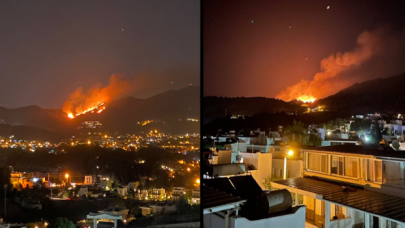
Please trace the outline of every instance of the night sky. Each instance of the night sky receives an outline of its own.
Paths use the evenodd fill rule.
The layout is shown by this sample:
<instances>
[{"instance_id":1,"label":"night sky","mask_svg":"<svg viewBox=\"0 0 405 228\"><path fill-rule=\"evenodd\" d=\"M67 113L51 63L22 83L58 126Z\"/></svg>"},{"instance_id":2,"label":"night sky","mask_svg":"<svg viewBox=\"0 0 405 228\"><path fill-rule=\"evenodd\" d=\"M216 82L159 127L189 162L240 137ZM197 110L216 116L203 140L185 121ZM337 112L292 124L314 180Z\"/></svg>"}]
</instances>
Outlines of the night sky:
<instances>
[{"instance_id":1,"label":"night sky","mask_svg":"<svg viewBox=\"0 0 405 228\"><path fill-rule=\"evenodd\" d=\"M171 0L167 1L141 0L71 0L67 1L43 0L1 0L0 5L0 106L12 108L30 105L37 105L44 108L60 108L70 93L80 86L88 88L97 83L108 84L108 80L112 74L118 74L141 85L129 94L142 99L170 89L186 88L190 84L199 85L200 79L200 2L196 0Z\"/></svg>"},{"instance_id":2,"label":"night sky","mask_svg":"<svg viewBox=\"0 0 405 228\"><path fill-rule=\"evenodd\" d=\"M322 92L322 96L330 95L354 83L374 78L394 76L405 72L405 32L405 10L404 1L373 1L367 0L345 1L339 0L253 1L237 0L233 1L203 1L203 30L204 92L204 96L227 96L232 97L243 96L250 97L255 96L274 97L289 86L299 83L303 79L311 81L316 73L320 71L320 61L335 53L356 51L357 38L366 30L370 31L373 44L371 48L371 56L362 60L361 64L355 64L351 67L346 68L328 82L327 92Z\"/></svg>"}]
</instances>

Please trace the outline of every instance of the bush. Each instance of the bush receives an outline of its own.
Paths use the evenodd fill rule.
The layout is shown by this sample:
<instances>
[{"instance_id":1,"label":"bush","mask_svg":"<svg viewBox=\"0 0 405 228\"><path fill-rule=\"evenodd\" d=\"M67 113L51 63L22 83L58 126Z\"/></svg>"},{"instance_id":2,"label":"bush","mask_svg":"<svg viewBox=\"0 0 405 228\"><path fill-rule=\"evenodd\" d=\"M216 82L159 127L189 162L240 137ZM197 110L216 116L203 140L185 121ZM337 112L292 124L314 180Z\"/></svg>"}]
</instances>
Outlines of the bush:
<instances>
[{"instance_id":1,"label":"bush","mask_svg":"<svg viewBox=\"0 0 405 228\"><path fill-rule=\"evenodd\" d=\"M49 224L48 228L75 228L75 226L72 221L69 220L65 218L56 218L54 221Z\"/></svg>"}]
</instances>

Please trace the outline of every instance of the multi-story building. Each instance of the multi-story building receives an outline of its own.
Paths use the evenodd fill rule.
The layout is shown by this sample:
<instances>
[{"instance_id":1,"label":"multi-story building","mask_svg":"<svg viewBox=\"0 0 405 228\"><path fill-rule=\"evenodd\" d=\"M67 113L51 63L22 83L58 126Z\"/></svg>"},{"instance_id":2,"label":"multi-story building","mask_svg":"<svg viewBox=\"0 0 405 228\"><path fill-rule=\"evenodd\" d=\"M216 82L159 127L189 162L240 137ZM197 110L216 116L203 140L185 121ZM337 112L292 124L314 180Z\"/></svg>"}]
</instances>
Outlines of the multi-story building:
<instances>
[{"instance_id":1,"label":"multi-story building","mask_svg":"<svg viewBox=\"0 0 405 228\"><path fill-rule=\"evenodd\" d=\"M186 194L185 189L184 187L174 187L172 193L172 199L175 200L179 200L180 197Z\"/></svg>"},{"instance_id":2,"label":"multi-story building","mask_svg":"<svg viewBox=\"0 0 405 228\"><path fill-rule=\"evenodd\" d=\"M344 145L336 146L307 148L301 150L304 166L302 172L302 177L289 178L289 179L271 182L271 188L276 189L287 189L294 195L296 203L307 205L306 220L308 224L318 227L405 227L405 153L401 151L396 151L388 147L374 147Z\"/></svg>"},{"instance_id":3,"label":"multi-story building","mask_svg":"<svg viewBox=\"0 0 405 228\"><path fill-rule=\"evenodd\" d=\"M192 192L192 198L191 203L195 204L199 204L200 202L200 190L198 189L194 190Z\"/></svg>"},{"instance_id":4,"label":"multi-story building","mask_svg":"<svg viewBox=\"0 0 405 228\"><path fill-rule=\"evenodd\" d=\"M153 188L152 191L152 198L156 200L163 200L163 199L165 196L165 189L163 188Z\"/></svg>"}]
</instances>

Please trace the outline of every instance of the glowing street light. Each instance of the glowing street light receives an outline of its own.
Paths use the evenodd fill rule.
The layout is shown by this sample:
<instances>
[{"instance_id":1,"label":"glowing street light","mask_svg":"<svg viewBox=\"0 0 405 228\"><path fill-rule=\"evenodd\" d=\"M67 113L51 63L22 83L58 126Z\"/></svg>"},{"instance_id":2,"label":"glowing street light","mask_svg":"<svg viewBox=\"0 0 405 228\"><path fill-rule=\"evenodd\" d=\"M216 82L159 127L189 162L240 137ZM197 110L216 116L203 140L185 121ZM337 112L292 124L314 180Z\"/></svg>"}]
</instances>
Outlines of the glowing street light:
<instances>
[{"instance_id":1,"label":"glowing street light","mask_svg":"<svg viewBox=\"0 0 405 228\"><path fill-rule=\"evenodd\" d=\"M196 182L198 184L200 184L200 179L197 179Z\"/></svg>"},{"instance_id":2,"label":"glowing street light","mask_svg":"<svg viewBox=\"0 0 405 228\"><path fill-rule=\"evenodd\" d=\"M287 157L289 156L293 156L294 152L291 148L287 153L288 154L284 155L284 168L283 177L284 181L286 179L287 171Z\"/></svg>"}]
</instances>

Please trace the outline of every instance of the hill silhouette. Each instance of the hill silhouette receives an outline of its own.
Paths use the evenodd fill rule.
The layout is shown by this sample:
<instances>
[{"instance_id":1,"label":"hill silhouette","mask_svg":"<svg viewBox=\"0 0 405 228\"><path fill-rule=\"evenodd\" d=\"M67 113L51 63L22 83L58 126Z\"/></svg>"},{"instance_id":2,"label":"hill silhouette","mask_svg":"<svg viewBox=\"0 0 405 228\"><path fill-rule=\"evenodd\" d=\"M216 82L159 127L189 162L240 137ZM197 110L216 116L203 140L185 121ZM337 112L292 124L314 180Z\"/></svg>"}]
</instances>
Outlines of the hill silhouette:
<instances>
[{"instance_id":1,"label":"hill silhouette","mask_svg":"<svg viewBox=\"0 0 405 228\"><path fill-rule=\"evenodd\" d=\"M46 109L36 106L30 106L12 109L0 107L0 125L3 125L5 137L17 132L35 136L38 131L45 132L51 132L61 137L70 136L76 132L79 125L85 121L100 121L103 125L105 132L122 134L133 133L137 134L141 131L149 131L151 128L168 133L174 134L181 133L196 133L200 131L200 126L199 122L189 122L185 120L188 118L200 119L200 88L194 86L176 90L170 90L146 99L139 99L132 97L127 97L115 100L106 104L106 110L98 114L87 113L70 120L60 109ZM149 119L158 120L158 122L143 127L137 123Z\"/></svg>"},{"instance_id":2,"label":"hill silhouette","mask_svg":"<svg viewBox=\"0 0 405 228\"><path fill-rule=\"evenodd\" d=\"M282 100L272 98L258 97L253 97L249 98L243 97L232 98L224 97L209 96L203 98L203 118L204 124L208 123L218 118L224 117L228 115L237 115L252 116L256 114L266 113L287 112L289 113L294 112L300 112L306 109L304 108L294 102L286 102Z\"/></svg>"},{"instance_id":3,"label":"hill silhouette","mask_svg":"<svg viewBox=\"0 0 405 228\"><path fill-rule=\"evenodd\" d=\"M319 100L318 103L327 105L331 110L335 110L341 112L349 112L353 114L358 113L358 114L378 112L384 113L397 112L403 113L405 109L403 105L405 101L405 91L403 88L405 84L405 73L397 76L386 78L380 78L359 83L357 83L330 96Z\"/></svg>"}]
</instances>

